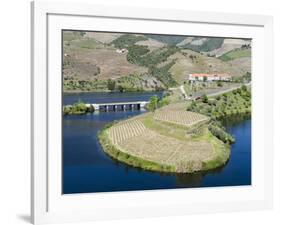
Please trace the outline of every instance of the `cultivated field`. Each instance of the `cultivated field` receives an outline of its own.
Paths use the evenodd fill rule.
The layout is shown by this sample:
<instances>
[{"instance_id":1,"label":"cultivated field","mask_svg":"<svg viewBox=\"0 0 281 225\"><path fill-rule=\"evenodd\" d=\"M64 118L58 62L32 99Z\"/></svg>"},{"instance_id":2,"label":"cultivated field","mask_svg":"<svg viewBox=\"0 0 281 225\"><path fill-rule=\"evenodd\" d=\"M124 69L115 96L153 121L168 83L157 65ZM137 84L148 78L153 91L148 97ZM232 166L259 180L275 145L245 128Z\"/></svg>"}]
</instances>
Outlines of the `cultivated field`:
<instances>
[{"instance_id":1,"label":"cultivated field","mask_svg":"<svg viewBox=\"0 0 281 225\"><path fill-rule=\"evenodd\" d=\"M199 142L192 141L186 142L178 140L174 138L161 135L148 129L146 131L139 135L123 141L119 144L120 148L128 153L146 160L157 162L161 164L173 166L175 167L177 172L185 172L188 170L200 170L202 167L202 162L211 158L213 154L213 149L211 144L205 141L197 141ZM191 164L194 164L192 168L190 168Z\"/></svg>"},{"instance_id":2,"label":"cultivated field","mask_svg":"<svg viewBox=\"0 0 281 225\"><path fill-rule=\"evenodd\" d=\"M129 120L115 125L108 130L108 134L111 142L123 152L135 157L165 165L173 166L176 170L178 172L196 171L202 169L202 162L211 159L214 151L211 143L205 140L197 141L182 141L175 138L162 135L145 127L143 123L139 120Z\"/></svg>"},{"instance_id":3,"label":"cultivated field","mask_svg":"<svg viewBox=\"0 0 281 225\"><path fill-rule=\"evenodd\" d=\"M196 124L204 121L208 121L208 117L205 116L197 113L186 111L171 111L173 112L166 110L160 110L156 112L155 111L153 118L156 120L158 120L173 123L186 126L189 127Z\"/></svg>"},{"instance_id":4,"label":"cultivated field","mask_svg":"<svg viewBox=\"0 0 281 225\"><path fill-rule=\"evenodd\" d=\"M109 130L109 136L113 143L116 144L120 143L125 140L132 138L132 137L136 137L145 132L145 126L138 120L129 120L114 126Z\"/></svg>"}]
</instances>

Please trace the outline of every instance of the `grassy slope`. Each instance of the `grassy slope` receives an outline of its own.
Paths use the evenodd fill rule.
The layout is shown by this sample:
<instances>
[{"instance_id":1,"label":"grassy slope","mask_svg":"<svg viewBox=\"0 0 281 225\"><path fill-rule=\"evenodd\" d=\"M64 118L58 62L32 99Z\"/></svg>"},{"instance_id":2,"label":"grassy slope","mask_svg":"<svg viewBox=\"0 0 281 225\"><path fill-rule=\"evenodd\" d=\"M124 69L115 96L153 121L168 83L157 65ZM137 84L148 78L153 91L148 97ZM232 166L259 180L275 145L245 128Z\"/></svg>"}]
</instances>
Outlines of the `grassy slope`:
<instances>
[{"instance_id":1,"label":"grassy slope","mask_svg":"<svg viewBox=\"0 0 281 225\"><path fill-rule=\"evenodd\" d=\"M232 60L241 58L246 57L251 57L251 49L234 49L236 50L232 50L226 53L219 57L222 61L230 61Z\"/></svg>"}]
</instances>

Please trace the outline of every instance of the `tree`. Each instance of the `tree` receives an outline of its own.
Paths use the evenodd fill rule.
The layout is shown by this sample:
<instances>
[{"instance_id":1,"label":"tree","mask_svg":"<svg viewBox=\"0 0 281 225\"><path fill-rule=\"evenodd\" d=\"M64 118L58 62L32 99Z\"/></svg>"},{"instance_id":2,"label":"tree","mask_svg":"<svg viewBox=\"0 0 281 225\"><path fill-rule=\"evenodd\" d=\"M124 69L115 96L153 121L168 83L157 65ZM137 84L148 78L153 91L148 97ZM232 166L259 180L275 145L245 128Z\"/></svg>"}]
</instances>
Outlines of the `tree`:
<instances>
[{"instance_id":1,"label":"tree","mask_svg":"<svg viewBox=\"0 0 281 225\"><path fill-rule=\"evenodd\" d=\"M165 98L161 98L163 99L158 102L158 104L159 102L158 107L162 107L169 104L170 102L168 98L169 97L163 97Z\"/></svg>"},{"instance_id":2,"label":"tree","mask_svg":"<svg viewBox=\"0 0 281 225\"><path fill-rule=\"evenodd\" d=\"M124 91L124 87L122 85L118 85L118 87L117 87L119 91L119 92L123 93Z\"/></svg>"},{"instance_id":3,"label":"tree","mask_svg":"<svg viewBox=\"0 0 281 225\"><path fill-rule=\"evenodd\" d=\"M247 91L247 87L244 85L242 85L241 90L245 92Z\"/></svg>"},{"instance_id":4,"label":"tree","mask_svg":"<svg viewBox=\"0 0 281 225\"><path fill-rule=\"evenodd\" d=\"M149 111L153 111L153 112L158 108L159 98L157 96L153 96L150 98L147 108L148 106Z\"/></svg>"},{"instance_id":5,"label":"tree","mask_svg":"<svg viewBox=\"0 0 281 225\"><path fill-rule=\"evenodd\" d=\"M203 78L204 83L205 82L207 81L207 77L205 75Z\"/></svg>"},{"instance_id":6,"label":"tree","mask_svg":"<svg viewBox=\"0 0 281 225\"><path fill-rule=\"evenodd\" d=\"M108 90L112 91L116 89L115 88L116 82L114 80L108 79L107 84L107 86Z\"/></svg>"},{"instance_id":7,"label":"tree","mask_svg":"<svg viewBox=\"0 0 281 225\"><path fill-rule=\"evenodd\" d=\"M205 93L202 97L202 102L204 103L208 103L208 98L206 94Z\"/></svg>"},{"instance_id":8,"label":"tree","mask_svg":"<svg viewBox=\"0 0 281 225\"><path fill-rule=\"evenodd\" d=\"M187 107L187 111L194 110L197 106L196 101L192 100L191 104Z\"/></svg>"}]
</instances>

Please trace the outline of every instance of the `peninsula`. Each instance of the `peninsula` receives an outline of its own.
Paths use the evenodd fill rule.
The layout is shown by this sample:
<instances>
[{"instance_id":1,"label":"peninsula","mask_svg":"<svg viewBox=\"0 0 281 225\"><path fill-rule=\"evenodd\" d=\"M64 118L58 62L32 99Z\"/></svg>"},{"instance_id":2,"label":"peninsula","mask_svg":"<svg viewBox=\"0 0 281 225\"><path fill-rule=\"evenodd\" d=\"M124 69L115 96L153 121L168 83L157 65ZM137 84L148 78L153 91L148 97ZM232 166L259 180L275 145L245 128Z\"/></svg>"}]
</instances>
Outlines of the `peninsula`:
<instances>
[{"instance_id":1,"label":"peninsula","mask_svg":"<svg viewBox=\"0 0 281 225\"><path fill-rule=\"evenodd\" d=\"M227 161L230 155L230 148L228 144L223 142L213 135L209 129L210 121L209 117L196 113L190 111L186 111L184 103L177 103L168 105L153 112L149 112L108 126L99 134L99 140L105 152L113 158L129 165L147 170L166 172L185 173L212 169L224 165Z\"/></svg>"}]
</instances>

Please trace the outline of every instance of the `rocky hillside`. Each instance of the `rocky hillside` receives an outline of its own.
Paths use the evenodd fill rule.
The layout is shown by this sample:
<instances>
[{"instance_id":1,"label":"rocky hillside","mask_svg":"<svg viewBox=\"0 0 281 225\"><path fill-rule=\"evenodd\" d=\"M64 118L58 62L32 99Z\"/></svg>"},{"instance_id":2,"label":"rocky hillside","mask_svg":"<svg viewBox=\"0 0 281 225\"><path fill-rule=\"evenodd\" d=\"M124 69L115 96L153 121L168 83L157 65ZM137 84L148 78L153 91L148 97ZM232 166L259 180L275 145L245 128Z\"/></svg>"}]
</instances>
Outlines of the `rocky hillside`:
<instances>
[{"instance_id":1,"label":"rocky hillside","mask_svg":"<svg viewBox=\"0 0 281 225\"><path fill-rule=\"evenodd\" d=\"M106 91L110 90L127 91L140 91L166 89L170 87L178 86L184 82L189 73L228 73L235 77L242 76L251 71L251 41L242 39L194 37L165 35L151 35L115 33L68 31L63 31L63 67L64 91Z\"/></svg>"}]
</instances>

